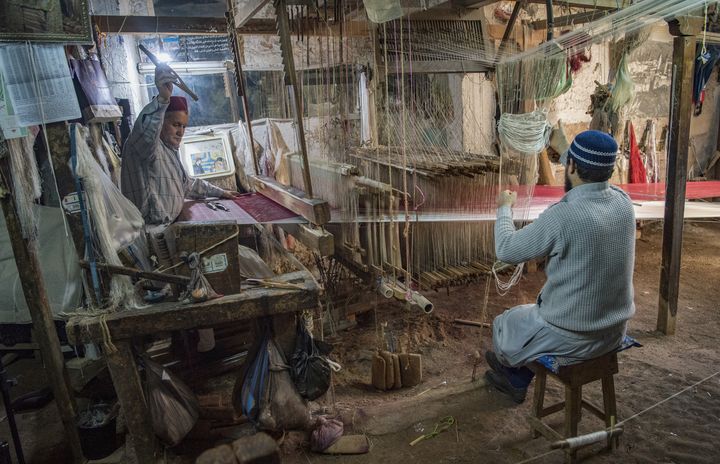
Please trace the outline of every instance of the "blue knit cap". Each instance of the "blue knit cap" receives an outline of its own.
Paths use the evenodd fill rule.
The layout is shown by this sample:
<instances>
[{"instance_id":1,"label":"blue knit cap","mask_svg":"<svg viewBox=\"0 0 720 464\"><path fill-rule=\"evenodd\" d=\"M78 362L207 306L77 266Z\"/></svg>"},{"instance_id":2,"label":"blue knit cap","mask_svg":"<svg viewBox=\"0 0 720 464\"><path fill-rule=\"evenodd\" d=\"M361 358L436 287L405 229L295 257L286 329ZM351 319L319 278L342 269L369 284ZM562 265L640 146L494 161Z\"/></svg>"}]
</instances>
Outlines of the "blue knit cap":
<instances>
[{"instance_id":1,"label":"blue knit cap","mask_svg":"<svg viewBox=\"0 0 720 464\"><path fill-rule=\"evenodd\" d=\"M563 165L567 165L569 159L573 159L579 167L589 170L608 170L613 169L616 159L618 148L616 141L606 133L594 130L589 130L581 133L576 136L566 153L562 154L560 160Z\"/></svg>"}]
</instances>

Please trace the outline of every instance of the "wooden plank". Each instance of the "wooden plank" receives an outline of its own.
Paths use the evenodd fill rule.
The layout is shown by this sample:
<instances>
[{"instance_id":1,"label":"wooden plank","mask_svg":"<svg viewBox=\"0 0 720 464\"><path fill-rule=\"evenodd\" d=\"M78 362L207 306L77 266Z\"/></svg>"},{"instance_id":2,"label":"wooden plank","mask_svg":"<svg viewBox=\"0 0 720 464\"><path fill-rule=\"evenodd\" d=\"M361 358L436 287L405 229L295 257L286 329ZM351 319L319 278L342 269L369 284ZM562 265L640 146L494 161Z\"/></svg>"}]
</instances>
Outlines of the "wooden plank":
<instances>
[{"instance_id":1,"label":"wooden plank","mask_svg":"<svg viewBox=\"0 0 720 464\"><path fill-rule=\"evenodd\" d=\"M68 124L63 122L47 124L46 131L50 154L46 154L52 164L55 179L59 197L62 203L65 198L69 199L76 194L76 186L70 166L70 142ZM82 222L80 212L66 208L62 208L79 258L83 260L85 253L85 246Z\"/></svg>"},{"instance_id":2,"label":"wooden plank","mask_svg":"<svg viewBox=\"0 0 720 464\"><path fill-rule=\"evenodd\" d=\"M282 185L274 179L261 176L251 176L250 179L251 184L257 192L269 198L294 212L316 225L320 226L326 224L330 221L330 207L326 200L308 198L303 191Z\"/></svg>"},{"instance_id":3,"label":"wooden plank","mask_svg":"<svg viewBox=\"0 0 720 464\"><path fill-rule=\"evenodd\" d=\"M34 237L23 238L21 222L17 212L11 184L8 180L12 178L9 155L0 159L0 203L2 207L23 293L33 324L33 335L39 345L45 368L65 432L65 437L70 447L72 455L72 462L77 463L85 462L80 443L76 420L76 408L67 371L65 367L60 343L49 304L44 280L41 270L38 254L38 244ZM0 143L6 145L5 140Z\"/></svg>"},{"instance_id":4,"label":"wooden plank","mask_svg":"<svg viewBox=\"0 0 720 464\"><path fill-rule=\"evenodd\" d=\"M149 16L103 15L93 15L92 20L102 33L153 34L184 34L227 35L227 19L221 16L217 17ZM242 34L272 35L276 34L275 23L274 19L253 19L248 21L242 26L237 28L237 33Z\"/></svg>"},{"instance_id":5,"label":"wooden plank","mask_svg":"<svg viewBox=\"0 0 720 464\"><path fill-rule=\"evenodd\" d=\"M281 56L283 65L285 85L294 110L295 128L302 168L303 185L305 193L311 198L314 197L310 173L308 153L305 134L304 123L304 114L302 104L302 99L297 81L297 74L294 62L294 55L290 33L290 22L287 9L287 0L273 0L275 11Z\"/></svg>"},{"instance_id":6,"label":"wooden plank","mask_svg":"<svg viewBox=\"0 0 720 464\"><path fill-rule=\"evenodd\" d=\"M151 425L150 417L133 354L131 345L129 341L114 342L117 351L105 353L108 367L121 409L126 422L128 431L136 456L136 461L140 463L155 463L158 457L159 446Z\"/></svg>"},{"instance_id":7,"label":"wooden plank","mask_svg":"<svg viewBox=\"0 0 720 464\"><path fill-rule=\"evenodd\" d=\"M554 175L548 155L547 150L544 150L538 155L539 159L539 164L538 168L539 172L538 185L549 185L551 186L556 184L556 180Z\"/></svg>"},{"instance_id":8,"label":"wooden plank","mask_svg":"<svg viewBox=\"0 0 720 464\"><path fill-rule=\"evenodd\" d=\"M252 17L260 11L263 7L269 3L269 0L233 0L235 3L235 18L234 18L236 27L242 26L251 20Z\"/></svg>"},{"instance_id":9,"label":"wooden plank","mask_svg":"<svg viewBox=\"0 0 720 464\"><path fill-rule=\"evenodd\" d=\"M406 61L404 66L397 66L394 64L386 69L388 74L413 73L482 73L491 71L495 68L487 63L469 60L443 60L417 61ZM381 73L386 70L381 66Z\"/></svg>"},{"instance_id":10,"label":"wooden plank","mask_svg":"<svg viewBox=\"0 0 720 464\"><path fill-rule=\"evenodd\" d=\"M562 440L564 437L558 432L543 422L539 418L532 416L528 416L527 419L533 430L543 435L548 441Z\"/></svg>"},{"instance_id":11,"label":"wooden plank","mask_svg":"<svg viewBox=\"0 0 720 464\"><path fill-rule=\"evenodd\" d=\"M610 10L615 10L619 7L622 8L630 5L630 0L574 0L564 1L558 2L564 7L591 8ZM452 4L466 8L480 8L499 2L498 0L452 0ZM529 3L546 4L546 0L527 0Z\"/></svg>"},{"instance_id":12,"label":"wooden plank","mask_svg":"<svg viewBox=\"0 0 720 464\"><path fill-rule=\"evenodd\" d=\"M582 24L599 19L610 13L606 10L602 11L593 10L593 11L582 12L554 18L554 27L564 27ZM545 19L530 22L529 26L534 29L547 29L547 20Z\"/></svg>"},{"instance_id":13,"label":"wooden plank","mask_svg":"<svg viewBox=\"0 0 720 464\"><path fill-rule=\"evenodd\" d=\"M140 279L140 278L184 285L188 285L190 282L190 278L185 276L179 276L171 274L167 274L156 272L150 272L128 267L112 265L104 263L97 263L98 268L110 274L114 274L125 275ZM79 263L82 268L89 269L91 265L86 261L82 259Z\"/></svg>"},{"instance_id":14,"label":"wooden plank","mask_svg":"<svg viewBox=\"0 0 720 464\"><path fill-rule=\"evenodd\" d=\"M334 236L330 233L323 229L309 227L303 224L280 224L281 228L296 238L307 247L317 252L322 256L329 256L333 255L335 251Z\"/></svg>"},{"instance_id":15,"label":"wooden plank","mask_svg":"<svg viewBox=\"0 0 720 464\"><path fill-rule=\"evenodd\" d=\"M673 43L673 69L671 85L670 112L666 193L664 221L657 329L665 334L674 334L675 330L679 288L686 182L687 178L687 163L690 139L690 129L692 113L692 83L697 41L695 37L699 31L685 30L689 35L677 35L682 32L671 24L671 32L676 34Z\"/></svg>"},{"instance_id":16,"label":"wooden plank","mask_svg":"<svg viewBox=\"0 0 720 464\"><path fill-rule=\"evenodd\" d=\"M297 290L257 287L258 288L243 288L242 293L196 304L183 304L178 302L162 303L139 309L112 313L105 316L112 340L122 340L137 336L156 333L160 331L171 331L214 326L236 321L293 312L316 307L319 290L311 275L306 270L275 276L274 281L298 283L304 290ZM104 341L99 318L85 318L74 316L68 321L67 332L69 340L74 344Z\"/></svg>"}]
</instances>

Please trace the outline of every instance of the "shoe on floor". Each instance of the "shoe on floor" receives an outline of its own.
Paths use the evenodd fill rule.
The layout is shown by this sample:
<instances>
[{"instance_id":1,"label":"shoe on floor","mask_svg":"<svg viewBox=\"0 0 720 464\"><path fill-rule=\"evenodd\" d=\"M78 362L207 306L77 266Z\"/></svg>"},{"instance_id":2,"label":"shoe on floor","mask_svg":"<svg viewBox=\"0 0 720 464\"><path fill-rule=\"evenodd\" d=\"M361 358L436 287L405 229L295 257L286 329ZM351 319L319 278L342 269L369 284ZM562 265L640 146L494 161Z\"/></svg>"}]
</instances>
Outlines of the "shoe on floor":
<instances>
[{"instance_id":1,"label":"shoe on floor","mask_svg":"<svg viewBox=\"0 0 720 464\"><path fill-rule=\"evenodd\" d=\"M504 365L502 365L493 351L485 351L485 358L488 365L491 369L497 373L501 374L505 374Z\"/></svg>"},{"instance_id":2,"label":"shoe on floor","mask_svg":"<svg viewBox=\"0 0 720 464\"><path fill-rule=\"evenodd\" d=\"M527 388L519 388L513 387L508 378L501 373L496 372L492 370L485 371L485 378L491 386L510 397L515 403L519 404L523 403L526 397Z\"/></svg>"}]
</instances>

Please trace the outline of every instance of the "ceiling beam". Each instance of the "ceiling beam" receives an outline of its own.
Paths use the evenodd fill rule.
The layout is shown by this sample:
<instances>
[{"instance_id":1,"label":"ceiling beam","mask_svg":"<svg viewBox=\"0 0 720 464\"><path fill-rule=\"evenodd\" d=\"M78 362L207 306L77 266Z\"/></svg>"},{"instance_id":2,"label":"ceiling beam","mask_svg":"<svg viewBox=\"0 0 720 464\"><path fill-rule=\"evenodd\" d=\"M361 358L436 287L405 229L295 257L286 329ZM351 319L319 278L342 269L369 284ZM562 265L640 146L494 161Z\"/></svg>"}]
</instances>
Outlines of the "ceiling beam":
<instances>
[{"instance_id":1,"label":"ceiling beam","mask_svg":"<svg viewBox=\"0 0 720 464\"><path fill-rule=\"evenodd\" d=\"M239 28L248 23L263 7L269 3L269 0L229 0L234 2L235 27Z\"/></svg>"},{"instance_id":2,"label":"ceiling beam","mask_svg":"<svg viewBox=\"0 0 720 464\"><path fill-rule=\"evenodd\" d=\"M182 17L160 16L116 16L94 15L92 19L93 24L97 25L101 32L106 33L151 34L198 34L207 35L218 34L227 35L227 21L225 17ZM251 19L238 29L239 34L277 34L274 19Z\"/></svg>"},{"instance_id":3,"label":"ceiling beam","mask_svg":"<svg viewBox=\"0 0 720 464\"><path fill-rule=\"evenodd\" d=\"M151 34L170 35L185 34L208 35L227 35L227 23L225 17L185 17L141 16L109 16L97 15L92 17L93 24L96 24L101 32L106 33ZM277 30L274 19L257 19L247 20L244 25L236 29L239 35L277 35ZM368 34L367 21L350 21L345 23L344 35L349 36L364 36ZM315 36L340 35L340 24L334 24L327 27L319 26L314 30L303 31L305 35ZM294 28L295 23L291 23L291 32L295 32Z\"/></svg>"},{"instance_id":4,"label":"ceiling beam","mask_svg":"<svg viewBox=\"0 0 720 464\"><path fill-rule=\"evenodd\" d=\"M599 19L600 19L610 13L606 10L601 11L593 10L560 17L554 18L554 27L564 27L586 23ZM547 20L543 19L530 22L529 25L534 29L547 29Z\"/></svg>"},{"instance_id":5,"label":"ceiling beam","mask_svg":"<svg viewBox=\"0 0 720 464\"><path fill-rule=\"evenodd\" d=\"M618 8L618 2L621 8L630 5L630 0L620 0L619 2L615 0L574 0L564 1L564 0L558 4L565 7L589 8L609 10L614 10ZM453 0L454 5L466 8L479 8L496 3L498 3L498 0ZM547 0L526 0L530 3L536 3L545 4Z\"/></svg>"}]
</instances>

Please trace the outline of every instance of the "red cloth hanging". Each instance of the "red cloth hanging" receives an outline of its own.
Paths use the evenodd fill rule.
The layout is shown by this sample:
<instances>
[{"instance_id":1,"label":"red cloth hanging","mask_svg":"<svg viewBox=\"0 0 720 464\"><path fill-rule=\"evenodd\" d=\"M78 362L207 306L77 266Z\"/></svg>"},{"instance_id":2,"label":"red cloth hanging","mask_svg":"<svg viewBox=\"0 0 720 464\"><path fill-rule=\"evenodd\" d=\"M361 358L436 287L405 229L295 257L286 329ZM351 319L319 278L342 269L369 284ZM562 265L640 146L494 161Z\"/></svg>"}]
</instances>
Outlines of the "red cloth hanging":
<instances>
[{"instance_id":1,"label":"red cloth hanging","mask_svg":"<svg viewBox=\"0 0 720 464\"><path fill-rule=\"evenodd\" d=\"M647 183L647 176L646 171L637 142L633 124L629 123L629 130L630 154L630 162L629 183Z\"/></svg>"}]
</instances>

